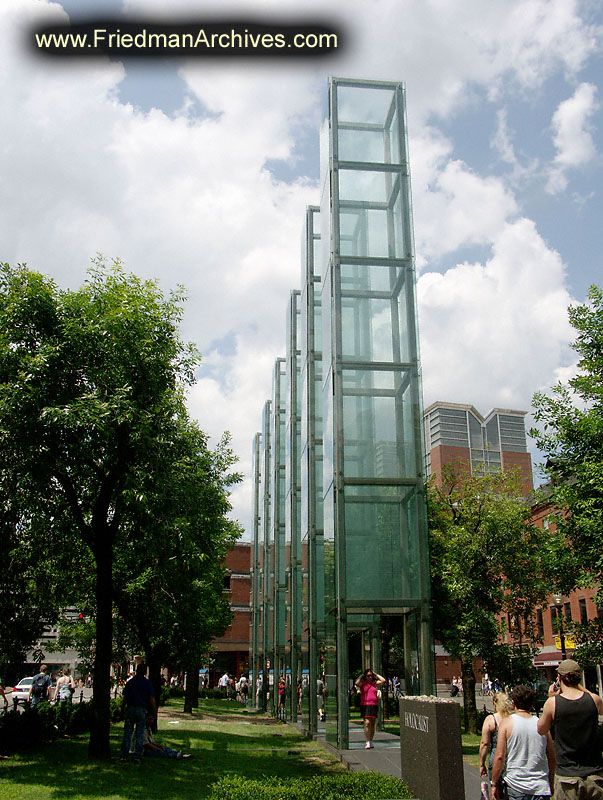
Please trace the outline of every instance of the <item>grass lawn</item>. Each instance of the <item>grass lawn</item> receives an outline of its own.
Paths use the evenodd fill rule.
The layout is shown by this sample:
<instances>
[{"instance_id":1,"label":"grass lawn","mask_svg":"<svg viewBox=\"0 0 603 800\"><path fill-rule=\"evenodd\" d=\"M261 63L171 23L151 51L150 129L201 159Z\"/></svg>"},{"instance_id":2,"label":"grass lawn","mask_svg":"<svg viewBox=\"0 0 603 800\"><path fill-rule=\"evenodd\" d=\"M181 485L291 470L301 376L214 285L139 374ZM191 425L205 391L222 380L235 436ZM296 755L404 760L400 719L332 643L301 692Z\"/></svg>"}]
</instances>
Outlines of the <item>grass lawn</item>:
<instances>
[{"instance_id":1,"label":"grass lawn","mask_svg":"<svg viewBox=\"0 0 603 800\"><path fill-rule=\"evenodd\" d=\"M0 800L144 800L201 800L209 795L210 788L220 777L231 774L252 778L268 775L283 777L307 777L319 774L333 774L346 771L345 767L313 741L304 738L292 727L243 709L237 702L222 700L202 700L196 713L189 715L182 712L183 700L171 700L160 711L156 740L175 749L182 749L195 755L192 760L144 759L140 766L118 761L123 725L112 725L111 746L114 759L108 763L87 761L88 735L58 741L30 752L16 754L0 761Z\"/></svg>"},{"instance_id":2,"label":"grass lawn","mask_svg":"<svg viewBox=\"0 0 603 800\"><path fill-rule=\"evenodd\" d=\"M474 767L479 770L480 759L479 758L479 747L481 738L481 734L474 734L462 732L461 736L462 740L462 745L463 759Z\"/></svg>"}]
</instances>

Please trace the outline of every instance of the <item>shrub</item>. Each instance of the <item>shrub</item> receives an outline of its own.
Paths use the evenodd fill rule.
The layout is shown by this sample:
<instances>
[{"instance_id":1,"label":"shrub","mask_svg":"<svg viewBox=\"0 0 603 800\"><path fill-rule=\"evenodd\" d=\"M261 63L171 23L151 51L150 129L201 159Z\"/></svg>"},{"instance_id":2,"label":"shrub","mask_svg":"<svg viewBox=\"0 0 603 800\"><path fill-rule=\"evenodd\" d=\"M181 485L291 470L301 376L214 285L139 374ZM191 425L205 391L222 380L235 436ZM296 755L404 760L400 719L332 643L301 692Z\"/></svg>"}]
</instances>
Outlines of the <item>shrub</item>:
<instances>
[{"instance_id":1,"label":"shrub","mask_svg":"<svg viewBox=\"0 0 603 800\"><path fill-rule=\"evenodd\" d=\"M412 798L409 788L404 782L396 778L372 772L360 772L335 775L323 775L306 778L284 779L273 777L256 780L235 776L223 777L211 787L210 800L317 800L340 800L346 798L357 800L370 800L392 798Z\"/></svg>"},{"instance_id":2,"label":"shrub","mask_svg":"<svg viewBox=\"0 0 603 800\"><path fill-rule=\"evenodd\" d=\"M0 720L0 752L5 753L26 749L42 742L50 740L56 737L56 729L53 718L53 708L46 702L40 703L36 711L26 707L21 714L16 710L5 713Z\"/></svg>"},{"instance_id":3,"label":"shrub","mask_svg":"<svg viewBox=\"0 0 603 800\"><path fill-rule=\"evenodd\" d=\"M110 718L112 723L123 721L124 717L125 704L121 695L119 697L111 699L110 704Z\"/></svg>"},{"instance_id":4,"label":"shrub","mask_svg":"<svg viewBox=\"0 0 603 800\"><path fill-rule=\"evenodd\" d=\"M203 689L199 691L199 699L222 699L220 700L234 699L228 697L222 690L218 689Z\"/></svg>"},{"instance_id":5,"label":"shrub","mask_svg":"<svg viewBox=\"0 0 603 800\"><path fill-rule=\"evenodd\" d=\"M60 736L73 736L90 730L92 717L91 703L78 703L74 704L64 701L53 705L43 701L36 709L26 707L21 714L16 710L3 714L0 718L0 752L6 753L24 750L53 740ZM110 704L111 722L123 721L123 704L121 698L112 699Z\"/></svg>"}]
</instances>

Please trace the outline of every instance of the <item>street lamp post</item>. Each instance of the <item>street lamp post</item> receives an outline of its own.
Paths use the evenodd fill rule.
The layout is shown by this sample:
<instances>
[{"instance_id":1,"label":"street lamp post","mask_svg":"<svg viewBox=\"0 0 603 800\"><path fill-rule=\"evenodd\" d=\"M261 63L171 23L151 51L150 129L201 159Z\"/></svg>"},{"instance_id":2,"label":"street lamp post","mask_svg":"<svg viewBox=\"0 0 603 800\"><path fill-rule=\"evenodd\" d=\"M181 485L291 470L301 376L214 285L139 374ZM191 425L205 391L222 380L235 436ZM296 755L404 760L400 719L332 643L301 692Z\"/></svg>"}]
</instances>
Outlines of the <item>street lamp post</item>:
<instances>
[{"instance_id":1,"label":"street lamp post","mask_svg":"<svg viewBox=\"0 0 603 800\"><path fill-rule=\"evenodd\" d=\"M561 655L563 661L567 659L565 639L563 624L563 598L559 595L554 595L554 603L557 609L557 616L558 626L561 648Z\"/></svg>"}]
</instances>

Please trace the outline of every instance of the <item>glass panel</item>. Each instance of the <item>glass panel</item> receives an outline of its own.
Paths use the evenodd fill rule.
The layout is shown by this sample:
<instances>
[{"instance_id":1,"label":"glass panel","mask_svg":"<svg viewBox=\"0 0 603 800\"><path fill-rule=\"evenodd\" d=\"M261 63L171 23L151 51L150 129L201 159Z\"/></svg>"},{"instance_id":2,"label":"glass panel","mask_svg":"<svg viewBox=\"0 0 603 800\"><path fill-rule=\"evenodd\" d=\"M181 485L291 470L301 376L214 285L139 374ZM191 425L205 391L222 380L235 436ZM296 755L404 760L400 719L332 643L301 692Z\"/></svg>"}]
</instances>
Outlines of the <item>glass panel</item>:
<instances>
[{"instance_id":1,"label":"glass panel","mask_svg":"<svg viewBox=\"0 0 603 800\"><path fill-rule=\"evenodd\" d=\"M389 258L403 258L407 255L404 251L404 247L400 195L398 194L395 201L391 207L373 208L365 208L352 205L344 201L340 203L339 219L341 236L340 247L341 254L345 256L351 256Z\"/></svg>"},{"instance_id":2,"label":"glass panel","mask_svg":"<svg viewBox=\"0 0 603 800\"><path fill-rule=\"evenodd\" d=\"M314 400L314 423L315 427L314 431L316 439L321 439L323 430L322 413L322 402L323 404L322 391L321 362L316 359L315 364Z\"/></svg>"},{"instance_id":3,"label":"glass panel","mask_svg":"<svg viewBox=\"0 0 603 800\"><path fill-rule=\"evenodd\" d=\"M339 124L346 121L374 124L384 127L392 109L392 104L395 99L394 90L390 87L383 88L377 87L366 87L346 86L339 84L337 90L338 120Z\"/></svg>"},{"instance_id":4,"label":"glass panel","mask_svg":"<svg viewBox=\"0 0 603 800\"><path fill-rule=\"evenodd\" d=\"M394 292L397 286L403 284L407 268L403 265L391 264L351 263L347 262L340 265L340 269L342 289L351 289L369 292Z\"/></svg>"},{"instance_id":5,"label":"glass panel","mask_svg":"<svg viewBox=\"0 0 603 800\"><path fill-rule=\"evenodd\" d=\"M338 109L338 159L345 161L361 161L377 163L400 163L400 142L398 116L395 93L391 88L373 89L339 86L337 91Z\"/></svg>"},{"instance_id":6,"label":"glass panel","mask_svg":"<svg viewBox=\"0 0 603 800\"><path fill-rule=\"evenodd\" d=\"M486 423L486 432L487 446L489 450L500 450L500 445L498 427L498 421L495 416Z\"/></svg>"},{"instance_id":7,"label":"glass panel","mask_svg":"<svg viewBox=\"0 0 603 800\"><path fill-rule=\"evenodd\" d=\"M358 295L351 296L347 288L342 290L342 357L346 360L356 360L368 362L406 362L410 361L409 348L409 333L407 329L407 305L403 282L395 285L389 297L365 297ZM391 271L383 268L383 272Z\"/></svg>"},{"instance_id":8,"label":"glass panel","mask_svg":"<svg viewBox=\"0 0 603 800\"><path fill-rule=\"evenodd\" d=\"M394 602L398 599L420 598L421 594L418 573L418 557L416 529L416 500L414 489L402 487L347 486L345 492L346 591L350 600L376 600L386 599Z\"/></svg>"},{"instance_id":9,"label":"glass panel","mask_svg":"<svg viewBox=\"0 0 603 800\"><path fill-rule=\"evenodd\" d=\"M470 444L470 448L483 451L483 437L482 435L483 431L481 423L470 413L468 413L469 428Z\"/></svg>"},{"instance_id":10,"label":"glass panel","mask_svg":"<svg viewBox=\"0 0 603 800\"><path fill-rule=\"evenodd\" d=\"M344 389L343 403L344 455L344 473L346 477L385 478L415 478L417 469L415 461L414 426L415 412L408 373L365 370L347 370L343 371Z\"/></svg>"},{"instance_id":11,"label":"glass panel","mask_svg":"<svg viewBox=\"0 0 603 800\"><path fill-rule=\"evenodd\" d=\"M322 340L323 332L322 327L321 300L318 288L315 283L314 304L314 344L313 349L315 353L320 354L322 347Z\"/></svg>"},{"instance_id":12,"label":"glass panel","mask_svg":"<svg viewBox=\"0 0 603 800\"><path fill-rule=\"evenodd\" d=\"M308 459L309 455L306 443L301 448L300 465L300 494L299 498L300 516L300 535L302 539L308 536L309 522L309 488Z\"/></svg>"},{"instance_id":13,"label":"glass panel","mask_svg":"<svg viewBox=\"0 0 603 800\"><path fill-rule=\"evenodd\" d=\"M315 485L317 489L315 493L315 524L316 528L322 529L323 525L323 497L322 493L323 477L322 446L316 444L315 451L315 458L314 462L315 474Z\"/></svg>"}]
</instances>

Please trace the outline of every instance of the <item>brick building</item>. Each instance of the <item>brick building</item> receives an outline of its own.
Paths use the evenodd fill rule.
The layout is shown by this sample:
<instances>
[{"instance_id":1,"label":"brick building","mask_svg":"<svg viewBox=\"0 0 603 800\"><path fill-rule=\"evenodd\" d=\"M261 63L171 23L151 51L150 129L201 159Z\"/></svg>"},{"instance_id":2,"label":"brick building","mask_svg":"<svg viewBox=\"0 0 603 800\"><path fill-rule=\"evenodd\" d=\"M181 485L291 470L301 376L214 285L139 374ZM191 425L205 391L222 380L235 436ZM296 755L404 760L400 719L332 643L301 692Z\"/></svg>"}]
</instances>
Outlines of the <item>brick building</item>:
<instances>
[{"instance_id":1,"label":"brick building","mask_svg":"<svg viewBox=\"0 0 603 800\"><path fill-rule=\"evenodd\" d=\"M603 609L598 608L595 601L596 589L578 588L566 596L550 595L544 604L534 611L538 636L542 641L539 652L534 659L534 664L542 673L542 678L546 680L555 678L555 671L563 656L561 648L561 633L567 657L572 658L574 642L567 631L572 622L583 623L601 616ZM531 521L538 527L555 530L555 517L559 511L547 496L544 486L544 498L540 498L531 508ZM584 678L588 688L603 695L602 666L585 669ZM511 643L516 640L507 632L506 641ZM507 630L512 629L512 620L507 619Z\"/></svg>"},{"instance_id":2,"label":"brick building","mask_svg":"<svg viewBox=\"0 0 603 800\"><path fill-rule=\"evenodd\" d=\"M226 672L238 678L242 673L246 674L249 668L250 618L250 585L251 543L239 542L229 552L225 561L226 573L224 581L224 592L230 594L230 603L234 616L232 623L222 637L215 639L213 643L214 651L214 661L210 668L211 684L215 685L218 676Z\"/></svg>"}]
</instances>

